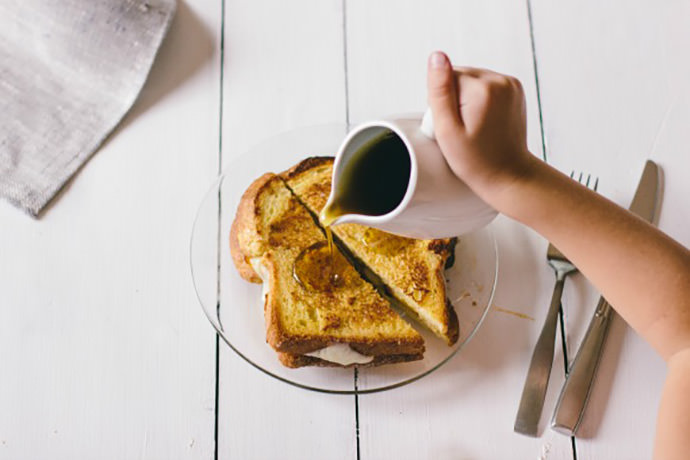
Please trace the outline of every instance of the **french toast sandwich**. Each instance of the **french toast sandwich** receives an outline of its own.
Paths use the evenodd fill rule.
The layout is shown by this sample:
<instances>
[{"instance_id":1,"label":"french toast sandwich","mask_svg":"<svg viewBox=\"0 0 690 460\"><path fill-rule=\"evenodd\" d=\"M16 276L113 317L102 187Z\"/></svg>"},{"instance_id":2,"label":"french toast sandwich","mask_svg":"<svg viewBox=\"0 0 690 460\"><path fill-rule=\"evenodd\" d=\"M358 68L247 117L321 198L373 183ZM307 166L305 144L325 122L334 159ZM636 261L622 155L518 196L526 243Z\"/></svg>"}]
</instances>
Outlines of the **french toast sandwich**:
<instances>
[{"instance_id":1,"label":"french toast sandwich","mask_svg":"<svg viewBox=\"0 0 690 460\"><path fill-rule=\"evenodd\" d=\"M403 307L404 311L451 346L457 341L459 333L458 319L456 313L447 297L444 272L454 261L454 249L457 239L417 240L390 234L380 230L353 223L343 223L331 227L335 240L357 267L392 303ZM333 164L333 157L309 157L280 175L288 187L309 210L313 217L317 220L330 195Z\"/></svg>"},{"instance_id":2,"label":"french toast sandwich","mask_svg":"<svg viewBox=\"0 0 690 460\"><path fill-rule=\"evenodd\" d=\"M230 231L230 247L233 260L240 275L249 282L264 283L264 313L266 328L266 341L276 351L281 362L288 367L371 365L417 360L423 357L424 343L419 333L397 314L371 284L364 280L335 247L333 257L339 273L338 284L314 287L296 275L296 262L310 248L325 244L324 233L307 209L290 190L281 176L268 173L255 180L242 196Z\"/></svg>"}]
</instances>

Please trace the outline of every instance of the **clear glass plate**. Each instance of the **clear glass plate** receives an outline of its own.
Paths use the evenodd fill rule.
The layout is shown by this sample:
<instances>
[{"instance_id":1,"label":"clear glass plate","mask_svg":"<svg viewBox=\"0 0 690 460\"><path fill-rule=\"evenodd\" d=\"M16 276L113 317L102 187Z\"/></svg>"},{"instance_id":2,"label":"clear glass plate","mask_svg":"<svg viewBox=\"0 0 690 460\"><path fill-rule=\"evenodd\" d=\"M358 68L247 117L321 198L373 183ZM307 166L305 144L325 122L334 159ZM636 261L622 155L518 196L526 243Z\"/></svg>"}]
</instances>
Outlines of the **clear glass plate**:
<instances>
[{"instance_id":1,"label":"clear glass plate","mask_svg":"<svg viewBox=\"0 0 690 460\"><path fill-rule=\"evenodd\" d=\"M191 236L190 257L192 276L198 298L207 317L220 336L239 356L264 373L282 381L306 389L329 393L347 394L376 392L398 387L419 379L433 372L455 355L473 336L485 317L491 304L497 280L498 258L496 242L490 227L462 236L456 248L455 265L446 272L448 293L459 319L460 333L457 343L451 348L430 333L418 328L424 337L426 348L424 359L419 361L369 368L321 368L311 367L291 369L282 366L265 338L261 285L246 282L238 274L231 259L228 240L230 228L240 197L253 180L266 172L282 172L308 156L334 155L346 132L346 125L334 124L297 129L277 136L255 147L230 163L205 196L197 213Z\"/></svg>"}]
</instances>

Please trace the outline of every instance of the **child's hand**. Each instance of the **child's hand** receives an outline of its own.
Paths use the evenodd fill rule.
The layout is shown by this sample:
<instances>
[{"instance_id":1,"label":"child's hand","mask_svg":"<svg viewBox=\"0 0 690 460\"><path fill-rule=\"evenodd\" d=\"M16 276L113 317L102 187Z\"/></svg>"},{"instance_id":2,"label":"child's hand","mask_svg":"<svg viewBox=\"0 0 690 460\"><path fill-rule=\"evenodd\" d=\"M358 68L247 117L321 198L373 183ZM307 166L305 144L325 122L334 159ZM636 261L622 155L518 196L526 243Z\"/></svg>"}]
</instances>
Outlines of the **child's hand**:
<instances>
[{"instance_id":1,"label":"child's hand","mask_svg":"<svg viewBox=\"0 0 690 460\"><path fill-rule=\"evenodd\" d=\"M458 68L454 71L447 56L439 51L429 57L428 76L428 102L433 115L436 137L443 153L453 172L485 200L500 210L501 206L499 195L516 180L527 175L535 159L528 151L526 143L526 120L523 90L518 79L486 70L471 68Z\"/></svg>"}]
</instances>

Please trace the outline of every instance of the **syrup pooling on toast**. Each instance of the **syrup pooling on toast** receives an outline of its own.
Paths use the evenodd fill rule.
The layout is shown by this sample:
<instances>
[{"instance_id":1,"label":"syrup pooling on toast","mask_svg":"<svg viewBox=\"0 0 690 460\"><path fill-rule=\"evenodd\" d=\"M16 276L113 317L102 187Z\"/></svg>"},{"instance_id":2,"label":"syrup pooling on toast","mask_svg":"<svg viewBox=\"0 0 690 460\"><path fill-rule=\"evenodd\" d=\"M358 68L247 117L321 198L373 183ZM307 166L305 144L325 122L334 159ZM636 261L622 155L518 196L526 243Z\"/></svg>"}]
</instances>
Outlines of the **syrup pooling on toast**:
<instances>
[{"instance_id":1,"label":"syrup pooling on toast","mask_svg":"<svg viewBox=\"0 0 690 460\"><path fill-rule=\"evenodd\" d=\"M353 280L354 270L348 263L342 254L338 251L331 252L326 241L320 241L301 251L295 260L293 267L293 275L302 287L309 290L327 292L346 287Z\"/></svg>"},{"instance_id":2,"label":"syrup pooling on toast","mask_svg":"<svg viewBox=\"0 0 690 460\"><path fill-rule=\"evenodd\" d=\"M407 248L415 244L415 240L410 238L400 236L388 233L378 229L372 228L367 228L362 237L362 241L364 245L377 253L387 256L393 256L403 251Z\"/></svg>"}]
</instances>

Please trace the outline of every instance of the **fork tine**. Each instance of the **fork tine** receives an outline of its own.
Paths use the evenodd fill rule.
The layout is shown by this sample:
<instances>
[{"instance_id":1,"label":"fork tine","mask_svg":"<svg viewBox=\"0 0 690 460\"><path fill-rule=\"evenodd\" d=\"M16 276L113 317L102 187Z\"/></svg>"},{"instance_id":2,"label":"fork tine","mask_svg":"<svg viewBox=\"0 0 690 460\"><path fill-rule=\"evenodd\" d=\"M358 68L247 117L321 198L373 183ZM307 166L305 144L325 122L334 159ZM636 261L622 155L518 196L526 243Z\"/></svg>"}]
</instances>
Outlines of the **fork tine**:
<instances>
[{"instance_id":1,"label":"fork tine","mask_svg":"<svg viewBox=\"0 0 690 460\"><path fill-rule=\"evenodd\" d=\"M589 172L585 178L585 173L580 172L576 180L587 187L596 192L598 189L598 183L599 179L598 176L593 176ZM573 169L570 174L570 179L575 179L575 172ZM590 186L591 181L594 180L594 183Z\"/></svg>"}]
</instances>

